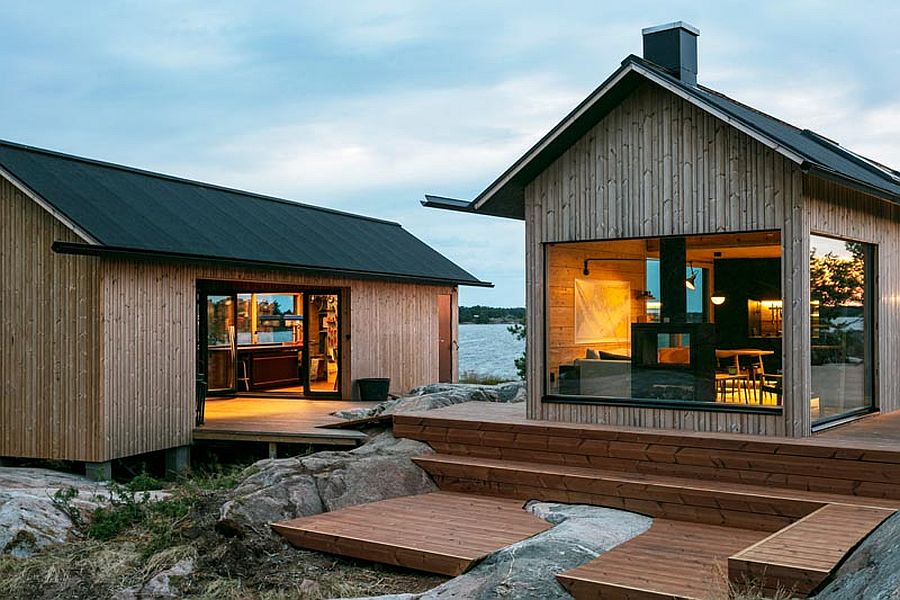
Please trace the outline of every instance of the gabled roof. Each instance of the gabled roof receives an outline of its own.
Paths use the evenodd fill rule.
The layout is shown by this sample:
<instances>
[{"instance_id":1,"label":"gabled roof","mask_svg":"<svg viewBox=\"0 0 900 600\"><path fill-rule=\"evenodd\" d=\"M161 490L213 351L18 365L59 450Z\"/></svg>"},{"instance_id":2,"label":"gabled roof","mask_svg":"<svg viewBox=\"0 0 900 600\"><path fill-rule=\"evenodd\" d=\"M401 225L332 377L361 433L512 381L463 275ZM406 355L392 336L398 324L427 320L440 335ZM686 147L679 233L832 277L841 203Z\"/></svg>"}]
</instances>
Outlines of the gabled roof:
<instances>
[{"instance_id":1,"label":"gabled roof","mask_svg":"<svg viewBox=\"0 0 900 600\"><path fill-rule=\"evenodd\" d=\"M85 244L55 243L56 251L84 254L111 254L187 260L223 261L244 266L287 268L341 275L481 286L488 286L403 229L397 223L294 202L26 146L0 141L0 174L11 180L84 239Z\"/></svg>"},{"instance_id":2,"label":"gabled roof","mask_svg":"<svg viewBox=\"0 0 900 600\"><path fill-rule=\"evenodd\" d=\"M520 219L524 219L524 188L621 102L640 84L650 81L665 88L702 109L714 115L792 160L804 170L887 200L900 203L900 173L854 153L812 131L798 128L701 85L691 85L672 76L659 66L631 54L614 73L522 157L471 202L426 195L425 206Z\"/></svg>"}]
</instances>

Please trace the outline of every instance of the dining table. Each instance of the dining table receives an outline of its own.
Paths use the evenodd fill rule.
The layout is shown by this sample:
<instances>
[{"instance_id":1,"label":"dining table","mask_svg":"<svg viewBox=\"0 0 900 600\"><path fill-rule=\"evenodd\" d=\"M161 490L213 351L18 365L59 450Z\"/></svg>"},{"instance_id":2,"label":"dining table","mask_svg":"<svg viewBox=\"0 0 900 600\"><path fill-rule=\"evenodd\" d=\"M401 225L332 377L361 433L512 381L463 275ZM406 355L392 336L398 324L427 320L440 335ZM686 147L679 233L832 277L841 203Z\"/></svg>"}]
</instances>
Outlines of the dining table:
<instances>
[{"instance_id":1,"label":"dining table","mask_svg":"<svg viewBox=\"0 0 900 600\"><path fill-rule=\"evenodd\" d=\"M716 361L734 359L734 366L729 368L729 376L744 380L744 389L745 397L749 399L750 395L757 398L757 391L760 386L761 377L766 375L762 357L776 354L773 350L753 348L735 348L731 349L715 349ZM742 357L751 357L757 359L756 364L751 365L746 373L742 373L740 362ZM718 375L716 380L721 386L721 390L724 397L725 381L719 381ZM738 381L732 381L732 386L736 385ZM730 373L733 367L734 373Z\"/></svg>"}]
</instances>

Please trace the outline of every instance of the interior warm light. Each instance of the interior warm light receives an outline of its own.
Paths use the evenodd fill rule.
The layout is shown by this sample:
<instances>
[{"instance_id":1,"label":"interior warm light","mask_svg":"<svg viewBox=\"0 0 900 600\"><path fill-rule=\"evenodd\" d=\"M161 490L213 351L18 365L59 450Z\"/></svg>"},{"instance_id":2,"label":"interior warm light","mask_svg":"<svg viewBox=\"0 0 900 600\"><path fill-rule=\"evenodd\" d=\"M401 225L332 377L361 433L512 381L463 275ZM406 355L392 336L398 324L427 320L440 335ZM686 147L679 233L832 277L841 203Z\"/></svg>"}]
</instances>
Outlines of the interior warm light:
<instances>
[{"instance_id":1,"label":"interior warm light","mask_svg":"<svg viewBox=\"0 0 900 600\"><path fill-rule=\"evenodd\" d=\"M710 298L713 305L719 306L723 304L726 299L724 295L718 293L714 293Z\"/></svg>"}]
</instances>

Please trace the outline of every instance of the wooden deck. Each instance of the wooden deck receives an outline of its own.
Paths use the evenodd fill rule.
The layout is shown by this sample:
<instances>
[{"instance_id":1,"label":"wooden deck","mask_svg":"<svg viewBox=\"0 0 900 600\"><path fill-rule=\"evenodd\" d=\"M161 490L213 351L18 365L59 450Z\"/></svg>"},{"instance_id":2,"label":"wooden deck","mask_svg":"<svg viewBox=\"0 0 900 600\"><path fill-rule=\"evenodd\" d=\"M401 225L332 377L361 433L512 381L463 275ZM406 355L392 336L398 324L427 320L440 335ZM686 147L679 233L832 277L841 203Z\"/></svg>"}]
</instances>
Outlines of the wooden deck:
<instances>
[{"instance_id":1,"label":"wooden deck","mask_svg":"<svg viewBox=\"0 0 900 600\"><path fill-rule=\"evenodd\" d=\"M697 600L728 597L726 577L729 556L761 540L766 535L759 531L730 528L656 518L648 531L610 550L591 562L561 574L557 579L576 598L615 598L667 600L674 598Z\"/></svg>"},{"instance_id":2,"label":"wooden deck","mask_svg":"<svg viewBox=\"0 0 900 600\"><path fill-rule=\"evenodd\" d=\"M251 397L239 397L227 399L206 399L205 424L194 429L192 437L196 440L245 441L276 443L301 443L322 445L355 446L366 440L366 434L355 430L335 428L345 421L331 415L342 409L373 406L377 403L341 401Z\"/></svg>"},{"instance_id":3,"label":"wooden deck","mask_svg":"<svg viewBox=\"0 0 900 600\"><path fill-rule=\"evenodd\" d=\"M728 565L729 576L733 581L750 580L760 582L764 590L774 595L780 587L802 596L810 595L827 578L835 567L854 546L895 511L880 508L834 504L829 504L729 558Z\"/></svg>"},{"instance_id":4,"label":"wooden deck","mask_svg":"<svg viewBox=\"0 0 900 600\"><path fill-rule=\"evenodd\" d=\"M276 523L271 526L293 544L299 547L451 576L460 575L486 555L550 528L549 524L523 510L523 502L444 492L392 499L343 509L338 511Z\"/></svg>"},{"instance_id":5,"label":"wooden deck","mask_svg":"<svg viewBox=\"0 0 900 600\"><path fill-rule=\"evenodd\" d=\"M560 575L560 581L578 598L702 598L751 576L771 590L782 588L804 596L820 586L848 552L900 506L900 449L886 420L868 419L853 427L806 439L765 438L742 435L653 430L525 420L520 406L488 403L468 403L427 412L395 415L395 435L428 442L438 452L415 460L435 478L441 489L518 500L538 499L608 506L654 516L652 530L577 569ZM883 434L872 439L865 434L869 424L877 422Z\"/></svg>"}]
</instances>

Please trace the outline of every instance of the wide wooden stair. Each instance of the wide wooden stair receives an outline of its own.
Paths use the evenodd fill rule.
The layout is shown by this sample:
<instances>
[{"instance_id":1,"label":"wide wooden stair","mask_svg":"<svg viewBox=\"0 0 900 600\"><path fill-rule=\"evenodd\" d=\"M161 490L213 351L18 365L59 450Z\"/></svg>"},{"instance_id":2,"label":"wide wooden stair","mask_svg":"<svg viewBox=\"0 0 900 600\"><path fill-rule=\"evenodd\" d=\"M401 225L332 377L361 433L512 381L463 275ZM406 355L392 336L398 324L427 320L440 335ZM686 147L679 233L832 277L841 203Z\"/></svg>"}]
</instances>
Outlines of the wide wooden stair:
<instances>
[{"instance_id":1,"label":"wide wooden stair","mask_svg":"<svg viewBox=\"0 0 900 600\"><path fill-rule=\"evenodd\" d=\"M727 597L729 586L784 591L804 597L822 587L846 555L900 506L900 451L885 447L852 445L834 440L763 439L737 435L701 434L516 420L503 413L506 408L478 407L498 413L474 415L462 405L430 412L394 416L395 435L425 441L439 453L414 459L433 477L442 490L525 501L530 499L599 505L641 513L656 518L650 530L582 566L557 576L575 598L663 599Z\"/></svg>"},{"instance_id":2,"label":"wide wooden stair","mask_svg":"<svg viewBox=\"0 0 900 600\"><path fill-rule=\"evenodd\" d=\"M342 509L337 511L275 523L271 526L294 545L304 548L451 576L459 575L489 554L550 528L549 524L525 511L521 501L446 492L434 493L396 498Z\"/></svg>"}]
</instances>

